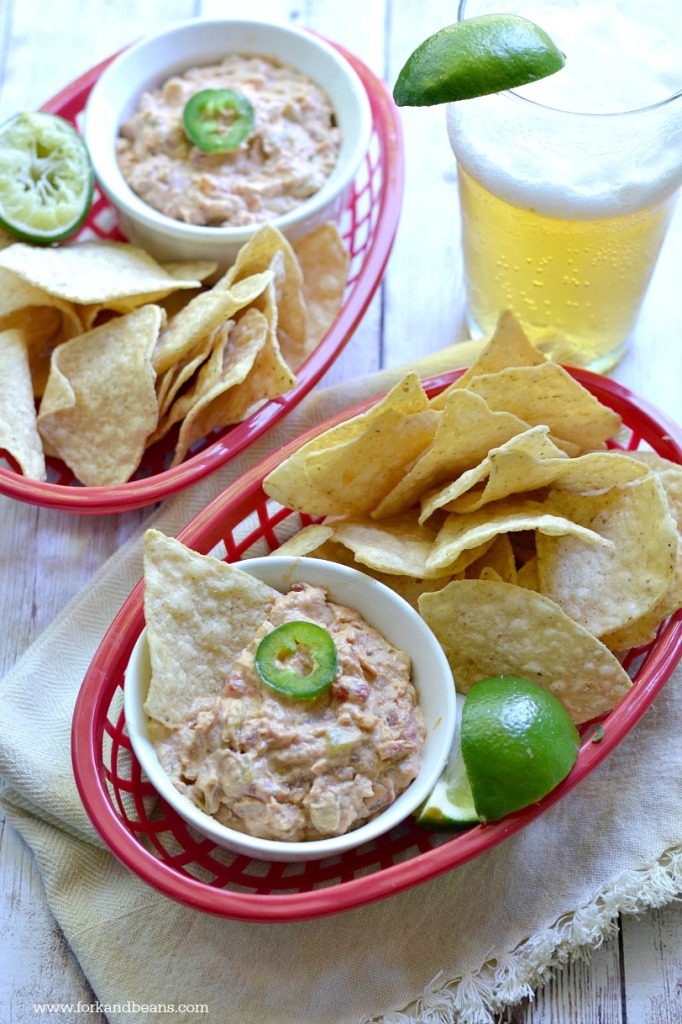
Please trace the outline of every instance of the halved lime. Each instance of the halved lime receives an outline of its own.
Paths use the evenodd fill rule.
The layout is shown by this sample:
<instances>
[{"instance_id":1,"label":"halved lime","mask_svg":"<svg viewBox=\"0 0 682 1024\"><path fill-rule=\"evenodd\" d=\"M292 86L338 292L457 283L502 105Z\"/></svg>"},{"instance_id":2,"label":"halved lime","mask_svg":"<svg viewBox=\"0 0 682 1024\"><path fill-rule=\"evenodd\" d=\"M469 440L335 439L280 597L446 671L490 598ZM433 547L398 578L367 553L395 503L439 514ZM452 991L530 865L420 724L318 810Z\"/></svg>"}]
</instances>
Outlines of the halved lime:
<instances>
[{"instance_id":1,"label":"halved lime","mask_svg":"<svg viewBox=\"0 0 682 1024\"><path fill-rule=\"evenodd\" d=\"M457 727L448 762L433 791L418 811L417 820L420 825L436 831L460 831L475 825L480 821L474 806L472 793L461 753L460 738L460 723L465 697L457 693Z\"/></svg>"},{"instance_id":2,"label":"halved lime","mask_svg":"<svg viewBox=\"0 0 682 1024\"><path fill-rule=\"evenodd\" d=\"M68 238L75 233L85 220L92 202L94 175L88 151L84 143L71 124L59 116L40 112L21 112L0 126L0 226L17 238L34 244L45 245Z\"/></svg>"},{"instance_id":3,"label":"halved lime","mask_svg":"<svg viewBox=\"0 0 682 1024\"><path fill-rule=\"evenodd\" d=\"M471 18L446 27L429 37L414 50L399 74L392 92L397 106L427 106L473 98L518 87L548 76L560 70L565 65L565 57L542 28L525 18L509 14L490 14Z\"/></svg>"},{"instance_id":4,"label":"halved lime","mask_svg":"<svg viewBox=\"0 0 682 1024\"><path fill-rule=\"evenodd\" d=\"M505 676L480 680L470 690L463 709L461 728L461 750L480 821L495 821L540 800L560 783L569 773L576 761L580 746L579 734L567 711L554 695L536 683L517 677Z\"/></svg>"}]
</instances>

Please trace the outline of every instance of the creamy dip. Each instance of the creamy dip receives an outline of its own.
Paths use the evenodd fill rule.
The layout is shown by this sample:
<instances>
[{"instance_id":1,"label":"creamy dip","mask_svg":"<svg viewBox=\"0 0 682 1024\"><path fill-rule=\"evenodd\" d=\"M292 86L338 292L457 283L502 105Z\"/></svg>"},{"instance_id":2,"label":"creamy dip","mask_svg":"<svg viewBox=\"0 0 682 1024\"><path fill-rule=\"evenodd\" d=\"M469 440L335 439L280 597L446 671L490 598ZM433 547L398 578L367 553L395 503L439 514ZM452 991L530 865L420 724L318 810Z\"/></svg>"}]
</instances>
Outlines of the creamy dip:
<instances>
[{"instance_id":1,"label":"creamy dip","mask_svg":"<svg viewBox=\"0 0 682 1024\"><path fill-rule=\"evenodd\" d=\"M121 127L117 147L118 164L128 184L146 203L169 217L192 224L210 226L242 226L262 222L290 211L321 188L336 164L342 137L329 98L312 80L294 68L263 57L232 54L216 65L192 69L168 79L161 88L143 93L135 113ZM202 152L188 141L182 123L183 109L190 97L203 89L232 89L246 96L256 112L253 132L235 150L219 153Z\"/></svg>"},{"instance_id":2,"label":"creamy dip","mask_svg":"<svg viewBox=\"0 0 682 1024\"><path fill-rule=\"evenodd\" d=\"M377 815L397 798L418 775L426 728L412 681L410 656L394 647L353 610L329 601L324 590L302 582L277 599L250 645L235 659L221 696L211 704L196 705L188 722L154 742L161 764L177 788L199 807L225 825L254 836L283 841L313 840L343 834ZM314 621L331 633L338 651L338 671L329 691L313 700L299 700L279 695L262 683L255 669L255 652L261 637L287 621Z\"/></svg>"}]
</instances>

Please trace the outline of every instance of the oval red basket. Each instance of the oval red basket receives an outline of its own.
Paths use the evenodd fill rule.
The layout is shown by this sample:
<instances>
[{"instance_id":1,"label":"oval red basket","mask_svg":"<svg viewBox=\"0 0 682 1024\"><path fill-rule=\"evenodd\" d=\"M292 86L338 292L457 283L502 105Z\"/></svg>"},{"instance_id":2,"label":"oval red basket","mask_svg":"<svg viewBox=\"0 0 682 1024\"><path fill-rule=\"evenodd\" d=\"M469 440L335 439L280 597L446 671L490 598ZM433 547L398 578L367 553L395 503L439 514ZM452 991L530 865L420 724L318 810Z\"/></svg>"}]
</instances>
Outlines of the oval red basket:
<instances>
[{"instance_id":1,"label":"oval red basket","mask_svg":"<svg viewBox=\"0 0 682 1024\"><path fill-rule=\"evenodd\" d=\"M143 586L140 581L126 601L103 640L86 675L75 708L72 735L73 766L80 795L96 829L115 855L134 873L167 896L202 911L238 919L275 922L311 918L340 912L389 896L451 870L500 843L539 816L572 789L612 751L642 716L670 675L682 654L682 612L662 625L655 641L646 648L630 652L625 663L635 682L630 692L608 716L586 729L578 759L569 777L542 801L503 820L451 836L428 832L409 820L379 840L330 860L300 864L270 863L232 855L193 832L156 794L142 774L128 740L122 706L123 673L133 646L143 626ZM286 536L310 520L269 500L262 489L263 478L280 462L316 434L373 404L369 401L332 418L259 463L200 512L178 536L188 547L233 561L274 550ZM620 413L628 435L620 442L628 451L647 445L666 458L682 464L682 430L649 403L614 382L584 370L569 371L601 401ZM463 371L426 381L427 392L435 395Z\"/></svg>"},{"instance_id":2,"label":"oval red basket","mask_svg":"<svg viewBox=\"0 0 682 1024\"><path fill-rule=\"evenodd\" d=\"M148 506L197 482L236 456L299 403L339 355L360 322L381 279L395 237L401 209L403 190L403 151L402 132L395 105L383 82L359 59L341 47L332 43L358 73L367 93L372 112L373 130L368 151L338 225L351 258L349 278L339 316L313 353L297 372L297 384L289 393L266 403L243 423L215 432L194 447L181 466L167 468L172 457L175 431L147 451L133 480L116 487L88 487L80 485L60 459L47 458L48 481L32 481L19 473L9 459L0 464L0 492L27 503L74 513L101 514L120 512ZM79 78L41 108L77 124L94 83L112 58L108 59ZM78 237L122 238L117 226L115 212L102 194L97 191L90 214Z\"/></svg>"}]
</instances>

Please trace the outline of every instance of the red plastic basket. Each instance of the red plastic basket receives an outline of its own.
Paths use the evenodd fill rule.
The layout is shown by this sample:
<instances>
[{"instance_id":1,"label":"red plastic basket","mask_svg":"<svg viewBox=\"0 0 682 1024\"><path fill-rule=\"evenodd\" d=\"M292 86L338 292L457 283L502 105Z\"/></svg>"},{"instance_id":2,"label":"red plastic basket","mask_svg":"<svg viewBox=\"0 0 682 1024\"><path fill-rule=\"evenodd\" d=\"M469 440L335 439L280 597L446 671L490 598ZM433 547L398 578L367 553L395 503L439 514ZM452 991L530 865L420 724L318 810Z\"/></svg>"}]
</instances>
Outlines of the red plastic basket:
<instances>
[{"instance_id":1,"label":"red plastic basket","mask_svg":"<svg viewBox=\"0 0 682 1024\"><path fill-rule=\"evenodd\" d=\"M143 626L143 586L140 581L126 601L103 640L86 675L75 708L72 736L73 767L81 798L97 830L116 856L142 879L170 897L199 910L231 918L273 922L312 918L339 912L383 898L433 878L490 849L528 824L578 784L632 729L671 674L682 653L682 612L665 622L653 644L629 654L626 663L635 685L612 712L585 731L577 763L567 779L542 801L495 824L481 825L453 836L427 832L410 819L379 840L332 859L301 864L263 862L231 854L195 833L155 794L132 753L122 709L123 674L133 646ZM199 513L178 536L188 547L233 561L274 550L288 534L310 520L269 500L261 487L266 474L312 436L371 405L368 401L327 421L259 463ZM619 412L629 435L622 444L628 450L647 445L666 458L682 464L682 430L657 409L614 382L584 370L569 371L601 401ZM427 392L436 394L463 371L428 380ZM595 736L595 724L603 729Z\"/></svg>"},{"instance_id":2,"label":"red plastic basket","mask_svg":"<svg viewBox=\"0 0 682 1024\"><path fill-rule=\"evenodd\" d=\"M366 65L342 47L332 43L358 74L366 90L372 111L373 131L368 151L338 225L351 258L349 278L340 315L312 354L296 373L297 384L290 392L266 403L243 423L215 432L194 447L181 466L169 468L178 429L148 450L133 480L115 487L89 487L80 485L62 461L48 457L48 481L33 481L20 474L11 459L0 459L0 492L28 503L75 513L98 514L120 512L150 505L200 480L236 456L300 402L332 364L352 336L380 282L395 237L401 209L403 190L403 147L401 127L394 104L384 84ZM43 106L43 110L60 115L76 124L82 114L89 92L113 56L79 78ZM88 218L78 238L121 238L114 210L98 190Z\"/></svg>"}]
</instances>

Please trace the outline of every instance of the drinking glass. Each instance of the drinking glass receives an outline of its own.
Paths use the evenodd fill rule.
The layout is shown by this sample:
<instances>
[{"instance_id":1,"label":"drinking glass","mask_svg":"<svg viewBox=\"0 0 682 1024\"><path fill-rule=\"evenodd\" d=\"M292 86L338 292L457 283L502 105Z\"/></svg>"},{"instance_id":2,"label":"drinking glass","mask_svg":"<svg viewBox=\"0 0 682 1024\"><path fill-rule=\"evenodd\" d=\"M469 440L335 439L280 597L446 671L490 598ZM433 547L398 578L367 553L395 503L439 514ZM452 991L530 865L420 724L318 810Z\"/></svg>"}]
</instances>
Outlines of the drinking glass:
<instances>
[{"instance_id":1,"label":"drinking glass","mask_svg":"<svg viewBox=\"0 0 682 1024\"><path fill-rule=\"evenodd\" d=\"M448 135L457 160L468 324L473 337L491 333L501 309L512 308L537 345L559 360L607 373L623 355L658 257L682 179L682 64L678 42L682 37L682 2L671 0L459 0L458 20L492 12L521 14L544 28L567 56L564 70L523 88L447 105Z\"/></svg>"}]
</instances>

